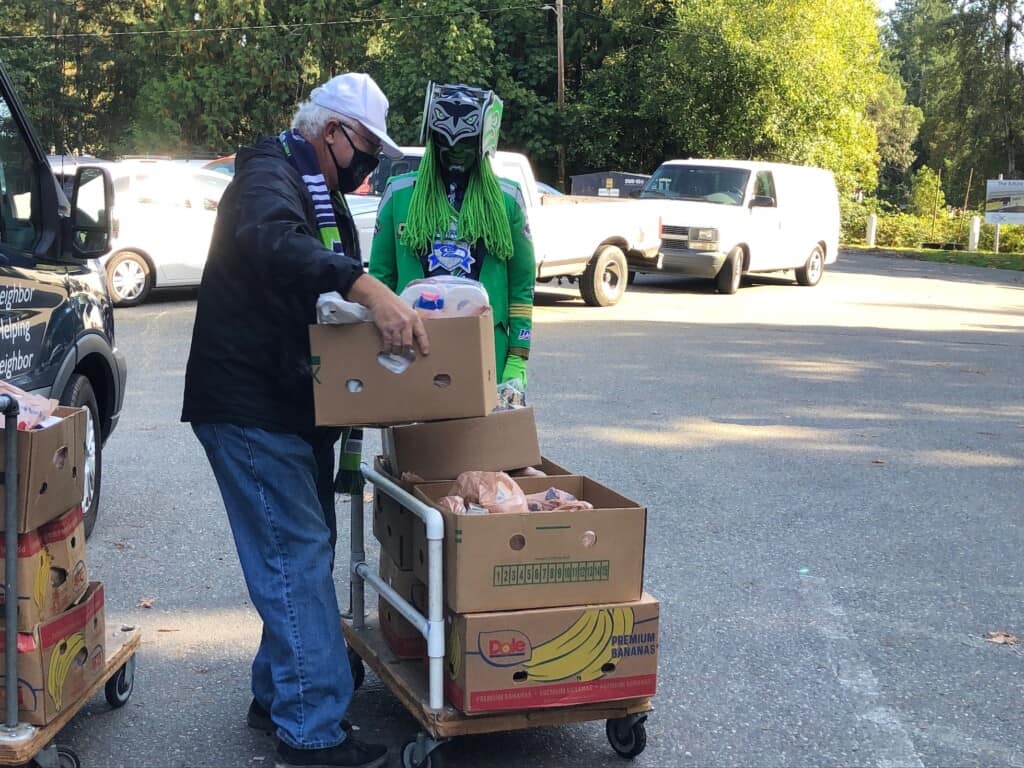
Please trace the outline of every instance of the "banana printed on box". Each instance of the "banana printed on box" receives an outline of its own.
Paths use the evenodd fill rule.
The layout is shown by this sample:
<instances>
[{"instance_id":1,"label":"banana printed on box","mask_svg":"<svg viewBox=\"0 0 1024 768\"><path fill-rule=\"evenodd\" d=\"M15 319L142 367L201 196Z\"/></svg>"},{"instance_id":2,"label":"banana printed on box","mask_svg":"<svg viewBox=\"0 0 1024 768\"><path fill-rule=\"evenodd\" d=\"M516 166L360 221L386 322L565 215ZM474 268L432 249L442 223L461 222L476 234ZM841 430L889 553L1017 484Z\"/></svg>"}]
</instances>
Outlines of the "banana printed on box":
<instances>
[{"instance_id":1,"label":"banana printed on box","mask_svg":"<svg viewBox=\"0 0 1024 768\"><path fill-rule=\"evenodd\" d=\"M453 614L448 617L446 668L446 692L450 703L467 714L644 698L654 695L656 685L659 612L659 601L645 593L638 602L489 613Z\"/></svg>"}]
</instances>

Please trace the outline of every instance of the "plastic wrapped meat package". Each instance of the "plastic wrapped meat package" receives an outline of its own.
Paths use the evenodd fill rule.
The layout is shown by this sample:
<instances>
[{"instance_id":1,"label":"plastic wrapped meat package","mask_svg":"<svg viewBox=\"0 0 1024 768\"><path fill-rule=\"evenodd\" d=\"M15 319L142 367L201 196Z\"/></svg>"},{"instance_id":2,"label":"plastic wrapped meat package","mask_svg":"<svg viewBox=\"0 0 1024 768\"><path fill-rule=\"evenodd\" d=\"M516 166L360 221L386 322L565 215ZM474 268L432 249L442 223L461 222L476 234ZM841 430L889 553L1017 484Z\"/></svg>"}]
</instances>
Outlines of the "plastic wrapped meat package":
<instances>
[{"instance_id":1,"label":"plastic wrapped meat package","mask_svg":"<svg viewBox=\"0 0 1024 768\"><path fill-rule=\"evenodd\" d=\"M593 509L593 505L555 487L551 487L543 492L526 495L515 481L505 472L469 471L459 475L448 494L438 502L442 508L455 514L517 513L561 510L559 511Z\"/></svg>"}]
</instances>

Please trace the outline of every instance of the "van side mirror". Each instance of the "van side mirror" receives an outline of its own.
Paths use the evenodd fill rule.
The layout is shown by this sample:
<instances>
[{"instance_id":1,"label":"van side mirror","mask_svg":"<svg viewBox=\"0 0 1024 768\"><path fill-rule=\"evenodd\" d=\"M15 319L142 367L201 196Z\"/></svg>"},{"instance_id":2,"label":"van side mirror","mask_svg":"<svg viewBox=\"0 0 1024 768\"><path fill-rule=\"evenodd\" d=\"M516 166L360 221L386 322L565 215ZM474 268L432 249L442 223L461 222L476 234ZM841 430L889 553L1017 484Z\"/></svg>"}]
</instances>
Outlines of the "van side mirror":
<instances>
[{"instance_id":1,"label":"van side mirror","mask_svg":"<svg viewBox=\"0 0 1024 768\"><path fill-rule=\"evenodd\" d=\"M751 200L749 204L750 208L759 207L775 207L776 203L775 198L771 196L755 195Z\"/></svg>"},{"instance_id":2,"label":"van side mirror","mask_svg":"<svg viewBox=\"0 0 1024 768\"><path fill-rule=\"evenodd\" d=\"M97 167L80 167L76 172L72 194L71 209L71 218L69 228L69 251L72 256L79 259L89 259L104 255L109 251L112 231L111 222L111 213L113 202L113 185L111 175L106 169Z\"/></svg>"}]
</instances>

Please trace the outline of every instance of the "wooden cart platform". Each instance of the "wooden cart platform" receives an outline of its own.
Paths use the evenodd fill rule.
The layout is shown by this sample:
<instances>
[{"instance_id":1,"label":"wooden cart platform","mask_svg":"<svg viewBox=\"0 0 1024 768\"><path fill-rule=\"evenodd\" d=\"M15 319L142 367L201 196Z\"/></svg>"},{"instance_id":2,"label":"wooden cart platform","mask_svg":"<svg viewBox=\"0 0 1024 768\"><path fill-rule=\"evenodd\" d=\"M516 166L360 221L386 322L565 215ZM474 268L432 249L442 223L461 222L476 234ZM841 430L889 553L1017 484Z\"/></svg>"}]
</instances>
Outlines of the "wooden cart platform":
<instances>
[{"instance_id":1,"label":"wooden cart platform","mask_svg":"<svg viewBox=\"0 0 1024 768\"><path fill-rule=\"evenodd\" d=\"M544 726L552 726L598 720L614 720L652 711L653 707L649 698L467 716L447 704L439 713L431 710L428 703L427 674L424 664L416 660L400 660L392 653L381 633L377 620L368 617L363 629L355 629L347 622L343 622L344 634L349 647L370 667L434 739L447 739L459 736L501 732Z\"/></svg>"},{"instance_id":2,"label":"wooden cart platform","mask_svg":"<svg viewBox=\"0 0 1024 768\"><path fill-rule=\"evenodd\" d=\"M37 727L28 738L17 742L0 742L0 765L22 765L30 762L53 741L61 730L88 701L131 661L141 642L141 630L136 628L130 632L117 632L112 638L109 632L106 662L102 673L83 694L80 698L67 707L57 718L47 725ZM124 697L117 705L123 704L130 694L134 671L130 669L130 675L126 675L126 688L117 692L118 698Z\"/></svg>"}]
</instances>

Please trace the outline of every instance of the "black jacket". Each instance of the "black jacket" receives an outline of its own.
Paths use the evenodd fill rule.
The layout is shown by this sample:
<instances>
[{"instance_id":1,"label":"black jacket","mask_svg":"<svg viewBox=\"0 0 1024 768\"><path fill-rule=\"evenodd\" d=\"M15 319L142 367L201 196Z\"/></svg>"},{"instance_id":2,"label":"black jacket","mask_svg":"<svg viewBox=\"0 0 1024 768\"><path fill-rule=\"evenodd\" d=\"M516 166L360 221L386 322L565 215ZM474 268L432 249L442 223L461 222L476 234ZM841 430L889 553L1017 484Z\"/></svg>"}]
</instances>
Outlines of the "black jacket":
<instances>
[{"instance_id":1,"label":"black jacket","mask_svg":"<svg viewBox=\"0 0 1024 768\"><path fill-rule=\"evenodd\" d=\"M191 349L186 372L182 421L224 423L308 435L314 430L314 420L308 326L315 322L315 304L320 293L336 290L344 295L363 271L354 226L347 211L334 207L346 254L334 253L323 245L315 219L313 201L299 173L289 162L276 138L268 138L238 152L235 177L225 191L220 204L198 298Z\"/></svg>"}]
</instances>

